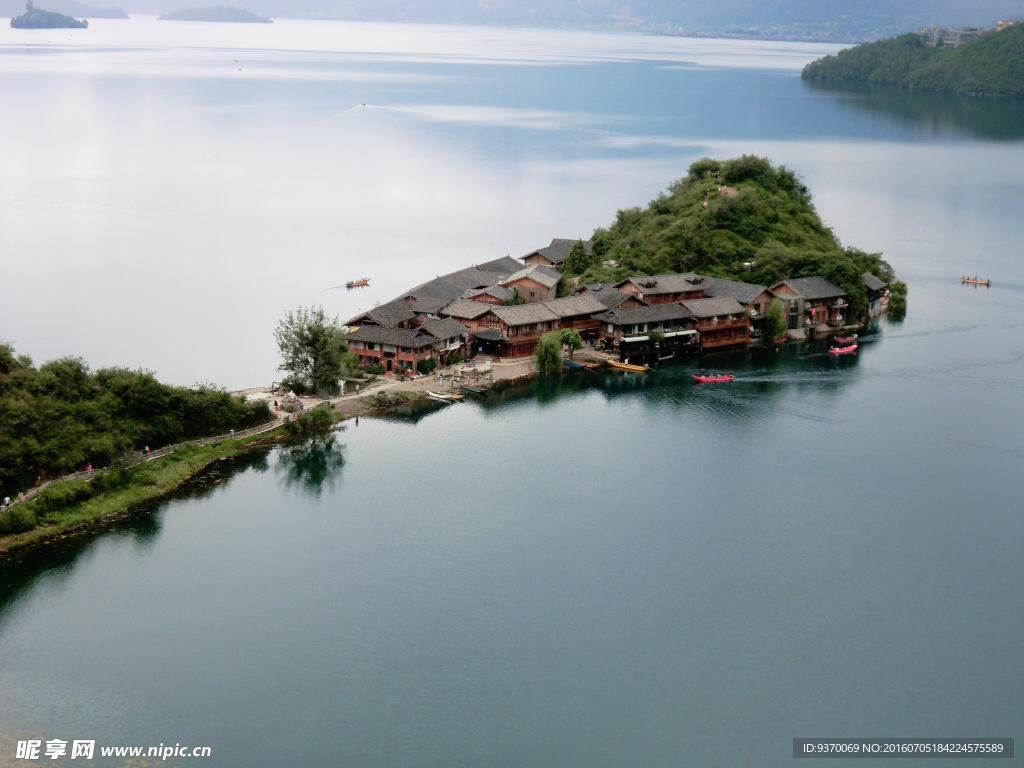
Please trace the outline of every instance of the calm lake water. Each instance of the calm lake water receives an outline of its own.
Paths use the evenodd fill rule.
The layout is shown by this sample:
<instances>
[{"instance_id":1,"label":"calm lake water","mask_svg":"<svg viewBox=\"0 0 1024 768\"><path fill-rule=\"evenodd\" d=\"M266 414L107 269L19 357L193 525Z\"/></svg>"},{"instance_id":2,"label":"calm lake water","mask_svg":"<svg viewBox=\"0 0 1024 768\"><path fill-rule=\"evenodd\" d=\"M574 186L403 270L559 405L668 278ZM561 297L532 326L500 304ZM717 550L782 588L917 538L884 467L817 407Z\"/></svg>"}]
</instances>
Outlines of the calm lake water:
<instances>
[{"instance_id":1,"label":"calm lake water","mask_svg":"<svg viewBox=\"0 0 1024 768\"><path fill-rule=\"evenodd\" d=\"M13 761L13 738L96 739L99 745L210 745L215 766L789 766L793 736L1024 736L1024 444L1024 237L1024 114L1020 103L957 99L870 88L821 89L799 81L800 66L836 47L563 32L284 21L266 27L133 21L93 21L88 31L0 30L0 335L39 360L78 353L95 365L147 366L169 381L255 386L276 377L272 325L285 309L314 302L346 317L438 273L591 231L623 207L646 203L698 157L758 152L793 167L813 189L818 210L845 243L884 253L911 289L907 321L881 324L854 358L832 360L821 346L721 356L640 376L583 375L508 391L477 401L351 422L330 436L225 461L178 494L129 519L0 565L0 762ZM699 364L738 374L732 386L694 387L688 377ZM374 279L365 293L329 289L364 274ZM963 272L993 278L989 290L960 286Z\"/></svg>"}]
</instances>

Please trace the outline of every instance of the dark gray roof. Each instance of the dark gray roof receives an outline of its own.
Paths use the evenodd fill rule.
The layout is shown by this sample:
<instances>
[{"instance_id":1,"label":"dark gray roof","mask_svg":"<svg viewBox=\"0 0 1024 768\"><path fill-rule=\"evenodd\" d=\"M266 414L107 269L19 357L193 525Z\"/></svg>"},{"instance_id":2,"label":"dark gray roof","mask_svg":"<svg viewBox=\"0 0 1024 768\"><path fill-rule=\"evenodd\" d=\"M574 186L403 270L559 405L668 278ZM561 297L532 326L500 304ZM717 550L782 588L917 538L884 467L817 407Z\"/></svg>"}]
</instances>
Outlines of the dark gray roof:
<instances>
[{"instance_id":1,"label":"dark gray roof","mask_svg":"<svg viewBox=\"0 0 1024 768\"><path fill-rule=\"evenodd\" d=\"M444 318L426 321L418 330L423 333L426 333L440 340L446 340L469 333L469 328L461 323L451 318Z\"/></svg>"},{"instance_id":2,"label":"dark gray roof","mask_svg":"<svg viewBox=\"0 0 1024 768\"><path fill-rule=\"evenodd\" d=\"M588 294L560 298L541 302L546 307L560 317L565 317L585 315L592 315L605 310L606 306L596 298Z\"/></svg>"},{"instance_id":3,"label":"dark gray roof","mask_svg":"<svg viewBox=\"0 0 1024 768\"><path fill-rule=\"evenodd\" d=\"M380 305L349 320L346 324L351 325L362 324L366 322L371 322L383 327L392 328L396 327L399 323L413 319L416 315L410 304L401 299L396 299L386 304Z\"/></svg>"},{"instance_id":4,"label":"dark gray roof","mask_svg":"<svg viewBox=\"0 0 1024 768\"><path fill-rule=\"evenodd\" d=\"M488 341L502 341L506 342L510 339L502 332L500 328L488 328L475 331L472 332L472 336L476 338Z\"/></svg>"},{"instance_id":5,"label":"dark gray roof","mask_svg":"<svg viewBox=\"0 0 1024 768\"><path fill-rule=\"evenodd\" d=\"M454 300L444 307L439 313L443 316L472 319L479 317L498 307L487 303L458 298Z\"/></svg>"},{"instance_id":6,"label":"dark gray roof","mask_svg":"<svg viewBox=\"0 0 1024 768\"><path fill-rule=\"evenodd\" d=\"M750 284L743 282L704 276L704 289L708 296L714 297L721 296L731 296L742 304L747 305L762 293L768 290L766 286Z\"/></svg>"},{"instance_id":7,"label":"dark gray roof","mask_svg":"<svg viewBox=\"0 0 1024 768\"><path fill-rule=\"evenodd\" d=\"M702 289L705 279L692 272L679 274L666 274L651 276L632 276L616 284L617 288L627 283L631 283L638 287L645 295L658 295L691 292Z\"/></svg>"},{"instance_id":8,"label":"dark gray roof","mask_svg":"<svg viewBox=\"0 0 1024 768\"><path fill-rule=\"evenodd\" d=\"M887 283L881 280L870 273L864 273L863 278L864 284L869 290L878 291L887 287Z\"/></svg>"},{"instance_id":9,"label":"dark gray roof","mask_svg":"<svg viewBox=\"0 0 1024 768\"><path fill-rule=\"evenodd\" d=\"M369 325L363 325L346 336L346 341L357 341L386 344L407 347L420 348L432 345L437 340L431 336L421 333L417 330L391 328Z\"/></svg>"},{"instance_id":10,"label":"dark gray roof","mask_svg":"<svg viewBox=\"0 0 1024 768\"><path fill-rule=\"evenodd\" d=\"M514 326L534 323L555 321L559 319L558 315L546 306L546 302L539 302L514 306L489 306L494 315L510 326Z\"/></svg>"},{"instance_id":11,"label":"dark gray roof","mask_svg":"<svg viewBox=\"0 0 1024 768\"><path fill-rule=\"evenodd\" d=\"M410 305L414 312L420 314L436 314L447 304L451 301L451 299L431 296L418 297L415 303Z\"/></svg>"},{"instance_id":12,"label":"dark gray roof","mask_svg":"<svg viewBox=\"0 0 1024 768\"><path fill-rule=\"evenodd\" d=\"M508 284L521 279L528 278L533 280L549 288L557 284L561 277L561 274L555 270L542 265L530 265L510 275L501 282Z\"/></svg>"},{"instance_id":13,"label":"dark gray roof","mask_svg":"<svg viewBox=\"0 0 1024 768\"><path fill-rule=\"evenodd\" d=\"M486 294L502 300L511 299L513 296L513 290L500 285L494 285L486 288L476 289L471 289L466 291L462 294L462 298L471 299L482 294Z\"/></svg>"},{"instance_id":14,"label":"dark gray roof","mask_svg":"<svg viewBox=\"0 0 1024 768\"><path fill-rule=\"evenodd\" d=\"M631 298L642 303L646 303L636 295L618 290L615 285L610 283L604 284L599 283L597 284L586 284L577 289L577 295L588 295L594 297L604 305L607 309L614 309L618 307L625 301Z\"/></svg>"},{"instance_id":15,"label":"dark gray roof","mask_svg":"<svg viewBox=\"0 0 1024 768\"><path fill-rule=\"evenodd\" d=\"M532 251L519 259L522 260L531 255L538 254L552 261L553 264L561 264L569 254L573 246L579 240L553 238L549 246ZM582 242L588 256L593 256L592 240L583 240Z\"/></svg>"},{"instance_id":16,"label":"dark gray roof","mask_svg":"<svg viewBox=\"0 0 1024 768\"><path fill-rule=\"evenodd\" d=\"M690 299L680 302L684 307L692 312L697 318L724 316L738 314L745 314L745 309L736 299L730 296L721 296L710 298Z\"/></svg>"},{"instance_id":17,"label":"dark gray roof","mask_svg":"<svg viewBox=\"0 0 1024 768\"><path fill-rule=\"evenodd\" d=\"M476 265L476 269L483 271L499 273L506 273L510 274L522 268L518 261L508 256L507 256L484 263Z\"/></svg>"},{"instance_id":18,"label":"dark gray roof","mask_svg":"<svg viewBox=\"0 0 1024 768\"><path fill-rule=\"evenodd\" d=\"M614 325L635 324L657 322L668 320L691 318L694 314L678 303L663 304L639 307L627 307L609 311L595 316L601 323L610 323Z\"/></svg>"},{"instance_id":19,"label":"dark gray roof","mask_svg":"<svg viewBox=\"0 0 1024 768\"><path fill-rule=\"evenodd\" d=\"M822 277L815 276L811 277L797 278L785 280L801 297L812 300L847 296L846 292L839 287Z\"/></svg>"}]
</instances>

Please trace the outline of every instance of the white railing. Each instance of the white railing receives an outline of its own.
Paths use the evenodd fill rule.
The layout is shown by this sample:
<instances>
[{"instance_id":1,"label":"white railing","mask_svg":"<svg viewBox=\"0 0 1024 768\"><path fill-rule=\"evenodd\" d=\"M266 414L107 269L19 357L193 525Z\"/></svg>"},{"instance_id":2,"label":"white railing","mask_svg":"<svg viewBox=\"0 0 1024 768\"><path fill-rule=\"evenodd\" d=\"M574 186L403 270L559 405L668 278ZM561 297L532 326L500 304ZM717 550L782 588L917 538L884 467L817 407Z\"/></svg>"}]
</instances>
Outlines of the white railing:
<instances>
[{"instance_id":1,"label":"white railing","mask_svg":"<svg viewBox=\"0 0 1024 768\"><path fill-rule=\"evenodd\" d=\"M136 466L145 461L150 461L174 453L177 449L189 446L205 446L228 440L241 439L272 430L289 420L294 419L296 415L282 414L280 418L252 428L219 436L203 438L167 446L148 453L137 452L134 461L126 466ZM91 479L98 475L107 473L111 471L112 467L104 467L87 471L82 471L59 477L41 484L29 490L10 502L8 509L19 503L29 500L54 483L64 482L80 479Z\"/></svg>"}]
</instances>

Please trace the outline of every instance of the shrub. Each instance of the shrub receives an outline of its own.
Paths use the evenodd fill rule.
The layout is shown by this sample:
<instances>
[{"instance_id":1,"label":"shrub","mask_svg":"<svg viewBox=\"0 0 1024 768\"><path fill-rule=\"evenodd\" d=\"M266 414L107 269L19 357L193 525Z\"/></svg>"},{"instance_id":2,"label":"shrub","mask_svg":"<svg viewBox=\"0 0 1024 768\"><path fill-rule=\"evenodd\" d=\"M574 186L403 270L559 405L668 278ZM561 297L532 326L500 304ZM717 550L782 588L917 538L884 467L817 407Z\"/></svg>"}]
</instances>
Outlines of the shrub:
<instances>
[{"instance_id":1,"label":"shrub","mask_svg":"<svg viewBox=\"0 0 1024 768\"><path fill-rule=\"evenodd\" d=\"M319 406L310 410L301 412L296 419L288 422L286 426L287 431L292 434L305 433L317 431L327 428L334 422L334 415L331 408Z\"/></svg>"},{"instance_id":2,"label":"shrub","mask_svg":"<svg viewBox=\"0 0 1024 768\"><path fill-rule=\"evenodd\" d=\"M889 297L887 309L887 313L890 318L898 321L904 319L907 307L907 293L908 291L906 283L898 279L894 279L889 286Z\"/></svg>"},{"instance_id":3,"label":"shrub","mask_svg":"<svg viewBox=\"0 0 1024 768\"><path fill-rule=\"evenodd\" d=\"M429 374L437 368L437 362L433 357L428 359L419 361L417 367L419 372L425 374Z\"/></svg>"},{"instance_id":4,"label":"shrub","mask_svg":"<svg viewBox=\"0 0 1024 768\"><path fill-rule=\"evenodd\" d=\"M765 322L765 341L770 342L783 336L787 329L787 325L782 304L778 298L773 298L769 306Z\"/></svg>"},{"instance_id":5,"label":"shrub","mask_svg":"<svg viewBox=\"0 0 1024 768\"><path fill-rule=\"evenodd\" d=\"M368 373L375 376L384 374L384 371L381 365L375 364L367 369Z\"/></svg>"},{"instance_id":6,"label":"shrub","mask_svg":"<svg viewBox=\"0 0 1024 768\"><path fill-rule=\"evenodd\" d=\"M19 533L31 530L37 526L37 519L34 510L23 503L7 511L0 518L0 535L5 535Z\"/></svg>"}]
</instances>

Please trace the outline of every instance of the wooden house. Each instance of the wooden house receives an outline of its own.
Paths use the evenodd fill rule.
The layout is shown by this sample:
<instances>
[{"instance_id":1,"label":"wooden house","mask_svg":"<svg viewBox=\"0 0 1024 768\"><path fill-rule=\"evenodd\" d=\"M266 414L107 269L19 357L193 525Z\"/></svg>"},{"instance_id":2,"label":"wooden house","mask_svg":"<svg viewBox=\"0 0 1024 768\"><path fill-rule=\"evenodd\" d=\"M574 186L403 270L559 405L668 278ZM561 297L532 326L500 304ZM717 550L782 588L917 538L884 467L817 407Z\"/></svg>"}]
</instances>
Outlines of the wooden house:
<instances>
[{"instance_id":1,"label":"wooden house","mask_svg":"<svg viewBox=\"0 0 1024 768\"><path fill-rule=\"evenodd\" d=\"M881 313L881 301L887 290L888 284L870 273L864 273L862 277L864 283L867 290L869 304L868 305L868 312L869 316L874 316Z\"/></svg>"},{"instance_id":2,"label":"wooden house","mask_svg":"<svg viewBox=\"0 0 1024 768\"><path fill-rule=\"evenodd\" d=\"M734 298L730 296L712 297L681 301L682 306L694 314L696 328L700 334L700 343L703 350L747 344L750 342L750 320L744 307Z\"/></svg>"},{"instance_id":3,"label":"wooden house","mask_svg":"<svg viewBox=\"0 0 1024 768\"><path fill-rule=\"evenodd\" d=\"M588 256L593 256L592 240L584 240L580 241L569 239L554 238L549 246L535 250L519 258L527 265L538 265L550 267L560 266L568 256L573 246L578 242L582 242Z\"/></svg>"},{"instance_id":4,"label":"wooden house","mask_svg":"<svg viewBox=\"0 0 1024 768\"><path fill-rule=\"evenodd\" d=\"M684 299L705 297L704 277L691 272L682 274L668 274L652 276L633 276L614 285L617 290L635 295L645 303L652 304L674 303Z\"/></svg>"},{"instance_id":5,"label":"wooden house","mask_svg":"<svg viewBox=\"0 0 1024 768\"><path fill-rule=\"evenodd\" d=\"M699 349L699 333L696 329L695 315L679 303L631 307L621 307L596 315L595 319L599 324L599 334L606 347L619 350L622 360L629 358L640 359L651 356L661 356ZM650 332L659 331L665 335L661 341L650 339Z\"/></svg>"},{"instance_id":6,"label":"wooden house","mask_svg":"<svg viewBox=\"0 0 1024 768\"><path fill-rule=\"evenodd\" d=\"M784 280L771 287L771 292L784 301L790 329L819 326L839 326L845 322L848 305L846 300L847 294L839 287L822 277L816 276Z\"/></svg>"},{"instance_id":7,"label":"wooden house","mask_svg":"<svg viewBox=\"0 0 1024 768\"><path fill-rule=\"evenodd\" d=\"M545 266L537 265L531 265L512 274L505 279L501 281L501 285L511 291L517 289L527 303L534 303L555 298L561 274L555 270Z\"/></svg>"}]
</instances>

